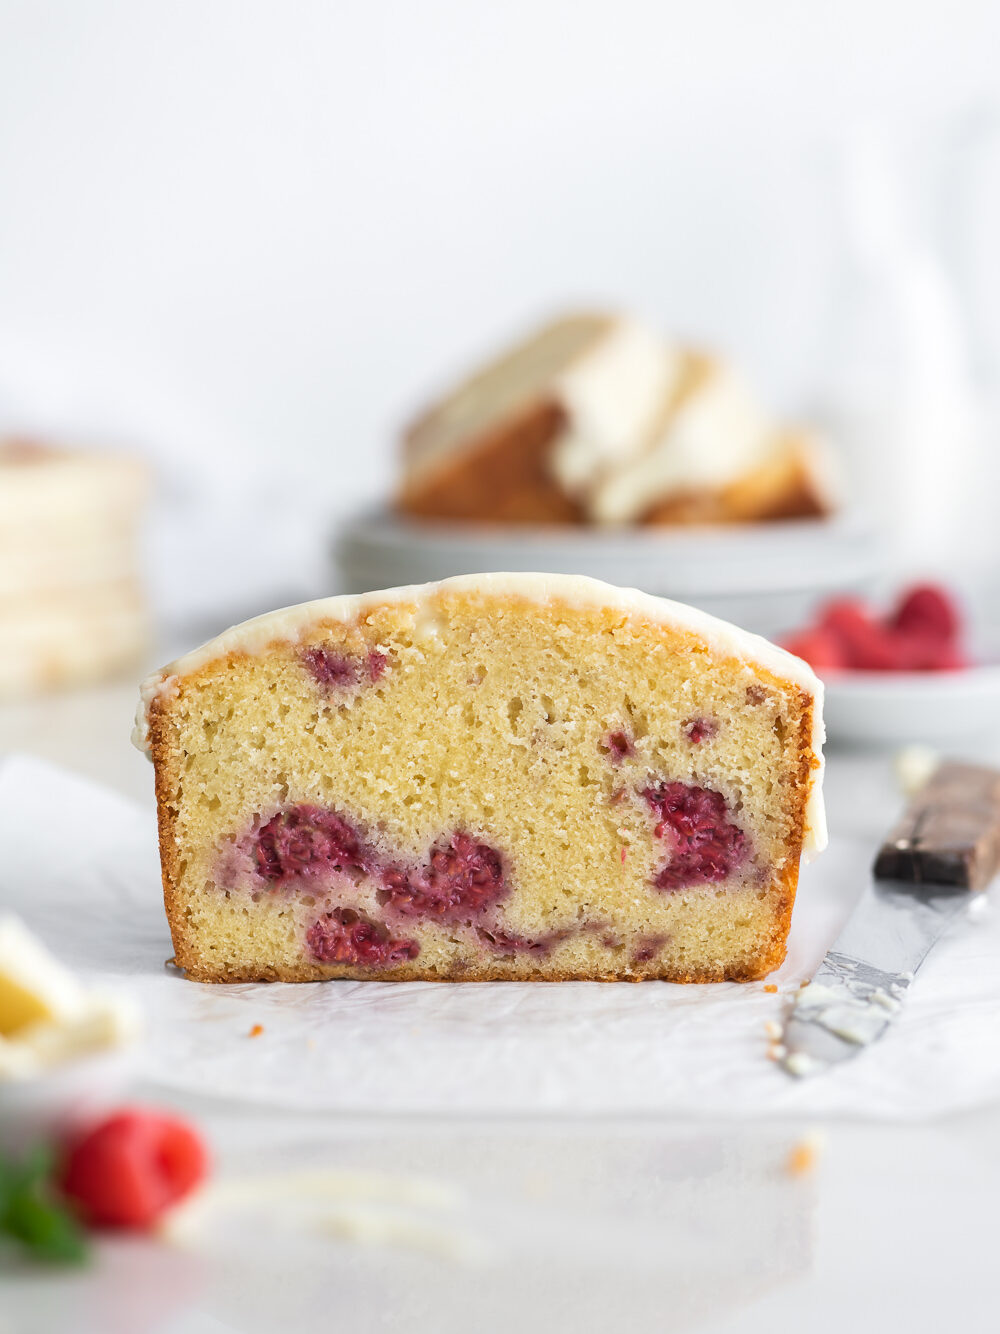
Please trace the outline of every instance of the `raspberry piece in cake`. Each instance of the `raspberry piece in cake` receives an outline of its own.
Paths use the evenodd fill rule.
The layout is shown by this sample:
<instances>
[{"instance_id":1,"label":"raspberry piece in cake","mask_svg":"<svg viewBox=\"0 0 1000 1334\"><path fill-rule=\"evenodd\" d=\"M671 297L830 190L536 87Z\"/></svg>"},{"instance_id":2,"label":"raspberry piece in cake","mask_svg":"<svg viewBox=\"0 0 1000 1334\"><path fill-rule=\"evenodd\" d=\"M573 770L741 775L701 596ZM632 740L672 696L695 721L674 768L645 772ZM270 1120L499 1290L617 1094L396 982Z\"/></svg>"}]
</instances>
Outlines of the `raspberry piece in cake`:
<instances>
[{"instance_id":1,"label":"raspberry piece in cake","mask_svg":"<svg viewBox=\"0 0 1000 1334\"><path fill-rule=\"evenodd\" d=\"M642 979L708 981L762 977L782 960L803 847L820 847L824 832L818 791L821 688L806 663L692 609L586 579L547 575L493 575L312 603L237 627L147 682L143 715L155 764L166 907L178 965L199 981L355 979L377 980Z\"/></svg>"},{"instance_id":2,"label":"raspberry piece in cake","mask_svg":"<svg viewBox=\"0 0 1000 1334\"><path fill-rule=\"evenodd\" d=\"M278 813L257 832L253 857L258 874L268 881L280 881L295 877L312 877L350 868L365 869L373 859L354 828L336 812L307 805L301 805Z\"/></svg>"},{"instance_id":3,"label":"raspberry piece in cake","mask_svg":"<svg viewBox=\"0 0 1000 1334\"><path fill-rule=\"evenodd\" d=\"M385 926L367 919L350 909L337 909L314 922L306 934L307 944L314 958L320 962L358 965L368 968L382 968L418 958L420 946L415 940L392 938Z\"/></svg>"},{"instance_id":4,"label":"raspberry piece in cake","mask_svg":"<svg viewBox=\"0 0 1000 1334\"><path fill-rule=\"evenodd\" d=\"M718 721L714 718L708 717L694 717L686 721L683 725L684 734L692 744L699 744L715 737L719 729Z\"/></svg>"},{"instance_id":5,"label":"raspberry piece in cake","mask_svg":"<svg viewBox=\"0 0 1000 1334\"><path fill-rule=\"evenodd\" d=\"M454 923L479 916L502 900L507 892L500 856L494 849L459 831L447 844L432 849L426 866L410 874L393 868L383 876L386 888L379 896L388 906L404 916L421 917Z\"/></svg>"},{"instance_id":6,"label":"raspberry piece in cake","mask_svg":"<svg viewBox=\"0 0 1000 1334\"><path fill-rule=\"evenodd\" d=\"M624 759L634 755L635 751L634 743L625 731L620 730L611 732L602 743L602 749L606 752L613 763L620 764Z\"/></svg>"},{"instance_id":7,"label":"raspberry piece in cake","mask_svg":"<svg viewBox=\"0 0 1000 1334\"><path fill-rule=\"evenodd\" d=\"M304 650L302 656L308 669L319 684L329 688L345 688L354 686L359 678L356 664L344 655L323 648L311 647Z\"/></svg>"},{"instance_id":8,"label":"raspberry piece in cake","mask_svg":"<svg viewBox=\"0 0 1000 1334\"><path fill-rule=\"evenodd\" d=\"M642 795L659 820L654 830L657 838L665 840L670 849L669 862L656 876L655 885L660 890L675 890L702 883L725 880L745 862L748 852L746 835L730 819L724 798L719 792L678 782L667 782L645 790Z\"/></svg>"}]
</instances>

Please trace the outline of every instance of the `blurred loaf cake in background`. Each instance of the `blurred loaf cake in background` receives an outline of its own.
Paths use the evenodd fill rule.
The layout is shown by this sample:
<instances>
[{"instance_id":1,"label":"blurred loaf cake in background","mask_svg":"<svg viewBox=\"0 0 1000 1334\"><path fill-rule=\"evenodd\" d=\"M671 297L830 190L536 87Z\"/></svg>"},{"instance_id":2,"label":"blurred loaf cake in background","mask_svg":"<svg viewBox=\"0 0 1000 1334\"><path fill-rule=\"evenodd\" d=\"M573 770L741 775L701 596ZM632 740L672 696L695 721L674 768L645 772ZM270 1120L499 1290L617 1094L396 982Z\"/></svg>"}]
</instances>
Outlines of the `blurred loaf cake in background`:
<instances>
[{"instance_id":1,"label":"blurred loaf cake in background","mask_svg":"<svg viewBox=\"0 0 1000 1334\"><path fill-rule=\"evenodd\" d=\"M0 698L12 698L52 688L95 681L137 664L148 646L149 620L139 572L138 531L150 484L145 466L135 459L94 452L63 450L29 440L0 440Z\"/></svg>"},{"instance_id":2,"label":"blurred loaf cake in background","mask_svg":"<svg viewBox=\"0 0 1000 1334\"><path fill-rule=\"evenodd\" d=\"M779 425L769 417L742 376L724 362L667 340L628 317L594 313L558 318L471 376L412 425L405 435L398 510L416 517L507 523L629 525L756 522L827 515L836 507L822 446L808 431Z\"/></svg>"}]
</instances>

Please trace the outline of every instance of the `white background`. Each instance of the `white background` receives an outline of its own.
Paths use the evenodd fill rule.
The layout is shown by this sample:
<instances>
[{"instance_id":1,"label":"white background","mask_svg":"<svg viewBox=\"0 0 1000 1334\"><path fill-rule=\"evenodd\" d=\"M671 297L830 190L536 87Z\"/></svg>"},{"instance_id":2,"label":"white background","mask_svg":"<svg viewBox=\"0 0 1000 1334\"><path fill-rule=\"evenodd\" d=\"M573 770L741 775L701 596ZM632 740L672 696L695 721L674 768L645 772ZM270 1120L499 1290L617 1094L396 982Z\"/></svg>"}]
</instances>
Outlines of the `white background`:
<instances>
[{"instance_id":1,"label":"white background","mask_svg":"<svg viewBox=\"0 0 1000 1334\"><path fill-rule=\"evenodd\" d=\"M736 354L774 406L794 409L822 398L837 367L829 351L844 279L838 156L850 135L885 134L906 173L914 213L959 277L981 292L998 210L967 210L969 142L989 136L996 105L1000 7L986 2L707 0L703 2L508 0L501 3L334 3L0 0L0 421L122 440L157 455L175 490L187 480L266 527L268 503L285 517L300 508L312 542L322 516L344 514L390 485L395 430L423 399L498 339L567 301L609 302ZM248 580L263 579L266 544L247 558ZM300 559L309 544L287 538L280 559ZM996 320L1000 300L978 319Z\"/></svg>"}]
</instances>

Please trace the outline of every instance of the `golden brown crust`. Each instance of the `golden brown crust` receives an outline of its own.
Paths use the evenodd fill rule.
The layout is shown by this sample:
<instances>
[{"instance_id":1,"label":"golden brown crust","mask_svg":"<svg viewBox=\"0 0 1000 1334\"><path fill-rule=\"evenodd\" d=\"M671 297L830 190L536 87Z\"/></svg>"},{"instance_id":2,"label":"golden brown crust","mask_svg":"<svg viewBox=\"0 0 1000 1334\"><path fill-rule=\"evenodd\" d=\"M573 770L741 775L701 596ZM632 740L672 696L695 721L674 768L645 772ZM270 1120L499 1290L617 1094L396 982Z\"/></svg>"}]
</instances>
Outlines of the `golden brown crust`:
<instances>
[{"instance_id":1,"label":"golden brown crust","mask_svg":"<svg viewBox=\"0 0 1000 1334\"><path fill-rule=\"evenodd\" d=\"M566 425L565 413L558 403L543 401L530 405L525 411L447 456L436 468L407 480L396 505L402 513L421 518L482 521L512 524L579 524L583 518L580 506L563 492L549 470L550 449Z\"/></svg>"}]
</instances>

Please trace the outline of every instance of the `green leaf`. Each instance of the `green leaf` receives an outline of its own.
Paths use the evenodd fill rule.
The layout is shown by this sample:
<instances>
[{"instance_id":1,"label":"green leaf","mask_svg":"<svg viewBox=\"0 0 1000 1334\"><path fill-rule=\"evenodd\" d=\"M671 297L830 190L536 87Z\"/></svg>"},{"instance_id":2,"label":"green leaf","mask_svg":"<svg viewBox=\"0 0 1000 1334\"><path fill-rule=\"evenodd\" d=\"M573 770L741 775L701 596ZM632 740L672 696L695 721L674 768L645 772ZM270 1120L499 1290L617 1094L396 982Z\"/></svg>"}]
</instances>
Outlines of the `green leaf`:
<instances>
[{"instance_id":1,"label":"green leaf","mask_svg":"<svg viewBox=\"0 0 1000 1334\"><path fill-rule=\"evenodd\" d=\"M17 1240L37 1258L49 1261L80 1263L87 1256L87 1242L82 1229L65 1207L34 1193L25 1192L17 1195L9 1202L2 1224L5 1232Z\"/></svg>"},{"instance_id":2,"label":"green leaf","mask_svg":"<svg viewBox=\"0 0 1000 1334\"><path fill-rule=\"evenodd\" d=\"M56 1198L51 1189L54 1155L50 1148L39 1145L19 1160L0 1157L0 1234L17 1242L35 1258L55 1262L78 1263L86 1257L88 1249L86 1235L67 1206Z\"/></svg>"}]
</instances>

